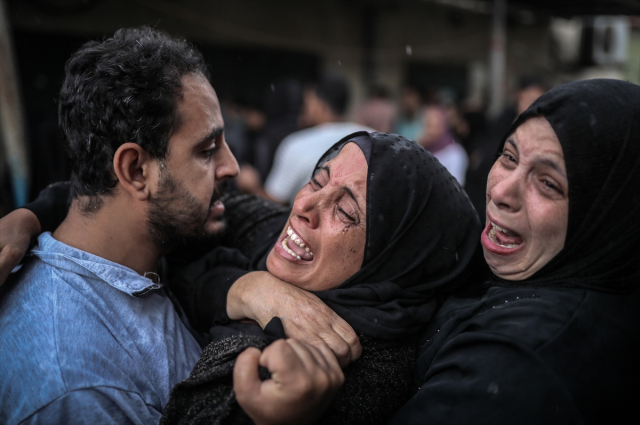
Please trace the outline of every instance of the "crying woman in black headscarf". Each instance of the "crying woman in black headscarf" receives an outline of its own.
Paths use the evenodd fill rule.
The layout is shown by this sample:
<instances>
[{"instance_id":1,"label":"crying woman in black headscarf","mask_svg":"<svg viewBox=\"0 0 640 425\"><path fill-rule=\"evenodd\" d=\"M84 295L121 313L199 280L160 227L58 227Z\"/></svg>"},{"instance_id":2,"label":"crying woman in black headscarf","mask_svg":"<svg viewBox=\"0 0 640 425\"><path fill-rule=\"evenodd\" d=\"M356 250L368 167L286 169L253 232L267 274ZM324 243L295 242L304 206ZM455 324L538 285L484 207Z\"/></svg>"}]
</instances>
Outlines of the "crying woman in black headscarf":
<instances>
[{"instance_id":1,"label":"crying woman in black headscarf","mask_svg":"<svg viewBox=\"0 0 640 425\"><path fill-rule=\"evenodd\" d=\"M486 204L487 220L481 239L484 255L491 273L476 280L484 286L485 294L451 296L426 328L414 376L419 390L394 419L392 424L582 424L627 423L635 421L640 393L640 249L640 86L616 80L597 79L564 84L544 94L519 116L502 142L497 159L488 177Z\"/></svg>"},{"instance_id":2,"label":"crying woman in black headscarf","mask_svg":"<svg viewBox=\"0 0 640 425\"><path fill-rule=\"evenodd\" d=\"M395 135L359 132L340 140L321 158L309 182L297 194L291 211L262 228L252 247L243 254L236 250L220 247L185 269L173 285L191 289L180 295L184 304L191 307L191 321L202 330L214 323L207 336L212 340L190 377L175 388L164 414L164 423L190 423L207 418L228 418L228 424L247 419L233 400L230 363L248 346L262 347L285 334L276 318L263 330L252 324L239 322L215 323L206 307L199 307L203 287L231 280L251 271L268 271L283 280L315 294L351 325L359 335L362 351L362 357L345 369L345 383L321 423L385 423L410 396L410 383L417 351L416 334L433 315L441 299L464 283L467 276L466 268L476 251L480 226L476 213L459 184L433 156L414 142Z\"/></svg>"}]
</instances>

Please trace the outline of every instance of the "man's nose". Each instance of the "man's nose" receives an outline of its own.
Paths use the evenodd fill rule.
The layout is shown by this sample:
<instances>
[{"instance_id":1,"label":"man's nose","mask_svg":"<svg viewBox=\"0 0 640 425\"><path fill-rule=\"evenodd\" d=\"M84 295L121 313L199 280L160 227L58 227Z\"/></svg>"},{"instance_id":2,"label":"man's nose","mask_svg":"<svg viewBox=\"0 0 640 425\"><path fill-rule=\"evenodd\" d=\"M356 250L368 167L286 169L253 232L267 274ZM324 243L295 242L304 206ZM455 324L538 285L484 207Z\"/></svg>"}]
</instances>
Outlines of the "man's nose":
<instances>
[{"instance_id":1,"label":"man's nose","mask_svg":"<svg viewBox=\"0 0 640 425\"><path fill-rule=\"evenodd\" d=\"M239 170L239 166L237 161L226 142L223 142L218 153L216 160L216 171L215 173L217 181L221 181L237 177Z\"/></svg>"}]
</instances>

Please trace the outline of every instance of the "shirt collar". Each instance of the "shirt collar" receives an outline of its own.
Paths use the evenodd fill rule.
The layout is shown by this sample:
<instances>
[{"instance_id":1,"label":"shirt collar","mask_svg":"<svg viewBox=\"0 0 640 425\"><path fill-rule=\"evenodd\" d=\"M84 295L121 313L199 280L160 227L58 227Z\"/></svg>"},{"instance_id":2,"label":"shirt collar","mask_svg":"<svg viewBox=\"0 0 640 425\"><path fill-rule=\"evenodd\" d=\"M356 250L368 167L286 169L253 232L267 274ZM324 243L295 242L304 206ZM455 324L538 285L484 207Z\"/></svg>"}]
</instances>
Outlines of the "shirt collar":
<instances>
[{"instance_id":1,"label":"shirt collar","mask_svg":"<svg viewBox=\"0 0 640 425\"><path fill-rule=\"evenodd\" d=\"M101 280L118 290L132 296L140 297L148 294L152 291L163 287L162 283L155 283L150 279L140 275L132 269L67 245L53 238L50 232L45 232L38 237L38 243L29 254L38 257L41 261L54 267L76 273L84 276ZM154 272L153 276L157 276Z\"/></svg>"}]
</instances>

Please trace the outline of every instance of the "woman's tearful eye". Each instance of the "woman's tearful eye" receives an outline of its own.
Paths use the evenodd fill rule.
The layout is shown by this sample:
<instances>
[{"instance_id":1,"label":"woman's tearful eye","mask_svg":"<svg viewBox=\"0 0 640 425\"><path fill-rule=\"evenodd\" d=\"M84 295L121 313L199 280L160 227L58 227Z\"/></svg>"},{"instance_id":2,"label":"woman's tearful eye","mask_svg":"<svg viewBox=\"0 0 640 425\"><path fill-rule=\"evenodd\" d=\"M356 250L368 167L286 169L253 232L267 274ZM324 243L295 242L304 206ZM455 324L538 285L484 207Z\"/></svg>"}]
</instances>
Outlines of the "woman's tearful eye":
<instances>
[{"instance_id":1,"label":"woman's tearful eye","mask_svg":"<svg viewBox=\"0 0 640 425\"><path fill-rule=\"evenodd\" d=\"M354 212L346 213L352 209L347 207L343 208L338 205L336 205L336 213L340 218L340 219L348 224L355 224L359 221L358 220L357 214L353 213Z\"/></svg>"}]
</instances>

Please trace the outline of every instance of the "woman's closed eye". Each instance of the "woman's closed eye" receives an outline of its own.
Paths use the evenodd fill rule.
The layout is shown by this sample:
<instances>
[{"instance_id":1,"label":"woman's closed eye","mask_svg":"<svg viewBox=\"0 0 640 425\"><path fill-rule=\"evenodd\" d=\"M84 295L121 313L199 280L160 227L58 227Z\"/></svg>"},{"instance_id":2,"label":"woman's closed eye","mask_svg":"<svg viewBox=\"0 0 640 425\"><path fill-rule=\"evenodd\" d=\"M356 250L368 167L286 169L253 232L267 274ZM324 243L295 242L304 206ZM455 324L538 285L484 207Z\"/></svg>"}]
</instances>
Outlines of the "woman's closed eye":
<instances>
[{"instance_id":1,"label":"woman's closed eye","mask_svg":"<svg viewBox=\"0 0 640 425\"><path fill-rule=\"evenodd\" d=\"M343 222L347 224L359 224L359 216L354 208L348 205L348 201L341 199L335 204L334 208L334 212L337 217ZM323 172L321 171L315 176L311 178L309 183L315 191L321 190L325 185L322 183L327 176L322 176Z\"/></svg>"},{"instance_id":2,"label":"woman's closed eye","mask_svg":"<svg viewBox=\"0 0 640 425\"><path fill-rule=\"evenodd\" d=\"M348 224L357 224L358 220L358 218L357 214L351 213L351 214L346 212L340 205L336 204L335 209L336 213L339 217L340 219Z\"/></svg>"}]
</instances>

